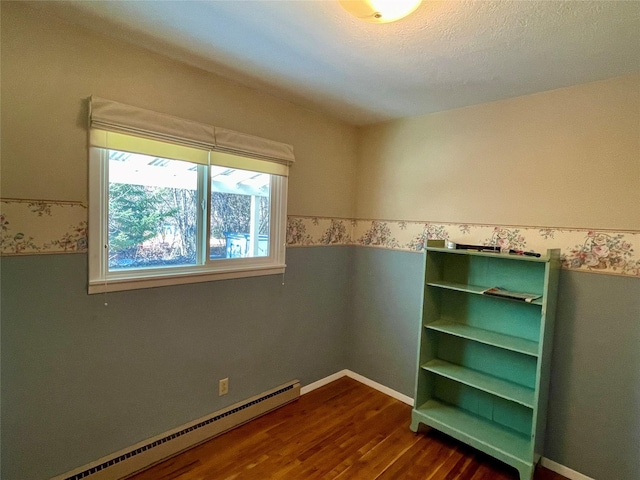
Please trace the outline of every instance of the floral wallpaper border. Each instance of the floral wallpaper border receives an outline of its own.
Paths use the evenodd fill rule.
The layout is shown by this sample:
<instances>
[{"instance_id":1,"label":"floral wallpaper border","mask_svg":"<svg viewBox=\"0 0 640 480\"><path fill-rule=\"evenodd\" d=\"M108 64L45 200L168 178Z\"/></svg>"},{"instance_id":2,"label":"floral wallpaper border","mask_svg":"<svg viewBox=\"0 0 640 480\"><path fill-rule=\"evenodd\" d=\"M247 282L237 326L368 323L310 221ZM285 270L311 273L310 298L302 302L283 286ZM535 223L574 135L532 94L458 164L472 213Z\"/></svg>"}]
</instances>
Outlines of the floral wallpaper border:
<instances>
[{"instance_id":1,"label":"floral wallpaper border","mask_svg":"<svg viewBox=\"0 0 640 480\"><path fill-rule=\"evenodd\" d=\"M287 223L287 247L350 245L421 252L427 239L444 239L459 243L498 246L505 249L545 252L549 248L560 248L563 268L572 270L640 278L640 231L625 231L468 224L406 221L363 220L321 217L289 216ZM79 202L73 202L0 198L0 251L2 256L71 253L87 253L87 206Z\"/></svg>"},{"instance_id":2,"label":"floral wallpaper border","mask_svg":"<svg viewBox=\"0 0 640 480\"><path fill-rule=\"evenodd\" d=\"M427 239L441 239L463 244L498 246L502 248L544 253L549 248L561 248L562 268L574 270L640 278L640 231L590 230L586 229L541 227L423 222L341 219L317 217L289 216L287 228L287 246L292 247L338 245L351 245L419 252L423 250Z\"/></svg>"},{"instance_id":3,"label":"floral wallpaper border","mask_svg":"<svg viewBox=\"0 0 640 480\"><path fill-rule=\"evenodd\" d=\"M87 206L79 202L18 199L0 199L0 251L3 256L12 255L26 255L56 253L76 253L87 252Z\"/></svg>"}]
</instances>

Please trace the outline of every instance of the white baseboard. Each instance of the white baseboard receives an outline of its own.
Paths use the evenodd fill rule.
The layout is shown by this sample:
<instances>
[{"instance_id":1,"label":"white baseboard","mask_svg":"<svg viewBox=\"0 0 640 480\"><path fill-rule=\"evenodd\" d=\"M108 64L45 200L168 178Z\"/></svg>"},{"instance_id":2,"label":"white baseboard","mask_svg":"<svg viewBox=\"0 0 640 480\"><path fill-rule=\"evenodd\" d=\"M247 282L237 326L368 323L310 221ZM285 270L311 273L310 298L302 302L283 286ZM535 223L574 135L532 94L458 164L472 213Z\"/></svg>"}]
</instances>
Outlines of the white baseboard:
<instances>
[{"instance_id":1,"label":"white baseboard","mask_svg":"<svg viewBox=\"0 0 640 480\"><path fill-rule=\"evenodd\" d=\"M353 379L402 402L412 406L414 402L412 398L374 381L352 371L345 369L303 387L300 392L303 395L345 376ZM596 480L544 457L541 457L540 464L546 468L571 480Z\"/></svg>"},{"instance_id":2,"label":"white baseboard","mask_svg":"<svg viewBox=\"0 0 640 480\"><path fill-rule=\"evenodd\" d=\"M365 377L350 370L345 369L305 386L301 388L301 395L303 395L332 382L342 377L346 376L377 390L389 396L409 405L413 406L413 399L403 394L383 385Z\"/></svg>"},{"instance_id":3,"label":"white baseboard","mask_svg":"<svg viewBox=\"0 0 640 480\"><path fill-rule=\"evenodd\" d=\"M328 384L345 376L349 376L347 375L348 370L342 370L308 385L303 386L300 391L300 394L303 395Z\"/></svg>"},{"instance_id":4,"label":"white baseboard","mask_svg":"<svg viewBox=\"0 0 640 480\"><path fill-rule=\"evenodd\" d=\"M541 457L540 464L546 468L567 478L571 480L596 480L583 474L551 460L545 457Z\"/></svg>"},{"instance_id":5,"label":"white baseboard","mask_svg":"<svg viewBox=\"0 0 640 480\"><path fill-rule=\"evenodd\" d=\"M346 370L348 377L358 381L387 395L411 406L413 406L413 398L410 397L385 386L356 373L349 370Z\"/></svg>"}]
</instances>

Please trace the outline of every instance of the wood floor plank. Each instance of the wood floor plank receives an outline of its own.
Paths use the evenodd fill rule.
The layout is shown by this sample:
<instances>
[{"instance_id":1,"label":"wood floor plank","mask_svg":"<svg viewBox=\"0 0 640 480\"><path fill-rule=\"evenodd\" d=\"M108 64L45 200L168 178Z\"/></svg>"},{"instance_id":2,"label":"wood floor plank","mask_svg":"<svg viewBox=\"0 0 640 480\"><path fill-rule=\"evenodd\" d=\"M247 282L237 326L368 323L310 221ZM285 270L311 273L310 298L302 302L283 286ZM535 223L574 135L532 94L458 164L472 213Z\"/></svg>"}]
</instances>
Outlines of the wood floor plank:
<instances>
[{"instance_id":1,"label":"wood floor plank","mask_svg":"<svg viewBox=\"0 0 640 480\"><path fill-rule=\"evenodd\" d=\"M344 377L303 396L300 399L133 476L128 480L355 480L518 480L518 474L514 469L478 451L439 432L427 428L416 434L409 430L411 408L405 404L347 377ZM539 467L536 473L536 480L567 480L561 476Z\"/></svg>"}]
</instances>

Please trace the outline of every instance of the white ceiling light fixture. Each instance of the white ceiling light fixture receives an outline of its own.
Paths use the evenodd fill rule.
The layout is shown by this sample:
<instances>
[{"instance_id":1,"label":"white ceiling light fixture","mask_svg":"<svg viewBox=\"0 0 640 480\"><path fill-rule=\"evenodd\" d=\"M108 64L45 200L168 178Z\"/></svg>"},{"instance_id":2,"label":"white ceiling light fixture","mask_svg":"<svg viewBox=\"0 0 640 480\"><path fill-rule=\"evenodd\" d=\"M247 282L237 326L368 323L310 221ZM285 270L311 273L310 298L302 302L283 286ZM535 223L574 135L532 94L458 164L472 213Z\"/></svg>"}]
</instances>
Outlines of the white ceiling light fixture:
<instances>
[{"instance_id":1,"label":"white ceiling light fixture","mask_svg":"<svg viewBox=\"0 0 640 480\"><path fill-rule=\"evenodd\" d=\"M423 0L340 0L341 6L358 19L372 23L386 23L393 22L405 17L417 9Z\"/></svg>"}]
</instances>

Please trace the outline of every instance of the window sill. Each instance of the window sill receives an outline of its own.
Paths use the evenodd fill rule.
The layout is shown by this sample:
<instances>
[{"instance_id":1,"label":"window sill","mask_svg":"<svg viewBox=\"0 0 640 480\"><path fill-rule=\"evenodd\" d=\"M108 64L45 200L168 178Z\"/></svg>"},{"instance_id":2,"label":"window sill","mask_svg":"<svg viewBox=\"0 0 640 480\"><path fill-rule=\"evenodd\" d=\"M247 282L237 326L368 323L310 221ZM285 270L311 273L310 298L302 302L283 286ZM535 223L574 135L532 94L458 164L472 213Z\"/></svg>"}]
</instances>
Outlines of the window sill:
<instances>
[{"instance_id":1,"label":"window sill","mask_svg":"<svg viewBox=\"0 0 640 480\"><path fill-rule=\"evenodd\" d=\"M222 280L261 276L283 274L285 271L285 265L274 265L262 267L252 267L252 269L227 271L209 271L198 273L191 272L179 274L171 273L146 277L113 279L97 281L90 281L88 288L88 293L93 294L151 288L167 286L188 284Z\"/></svg>"}]
</instances>

